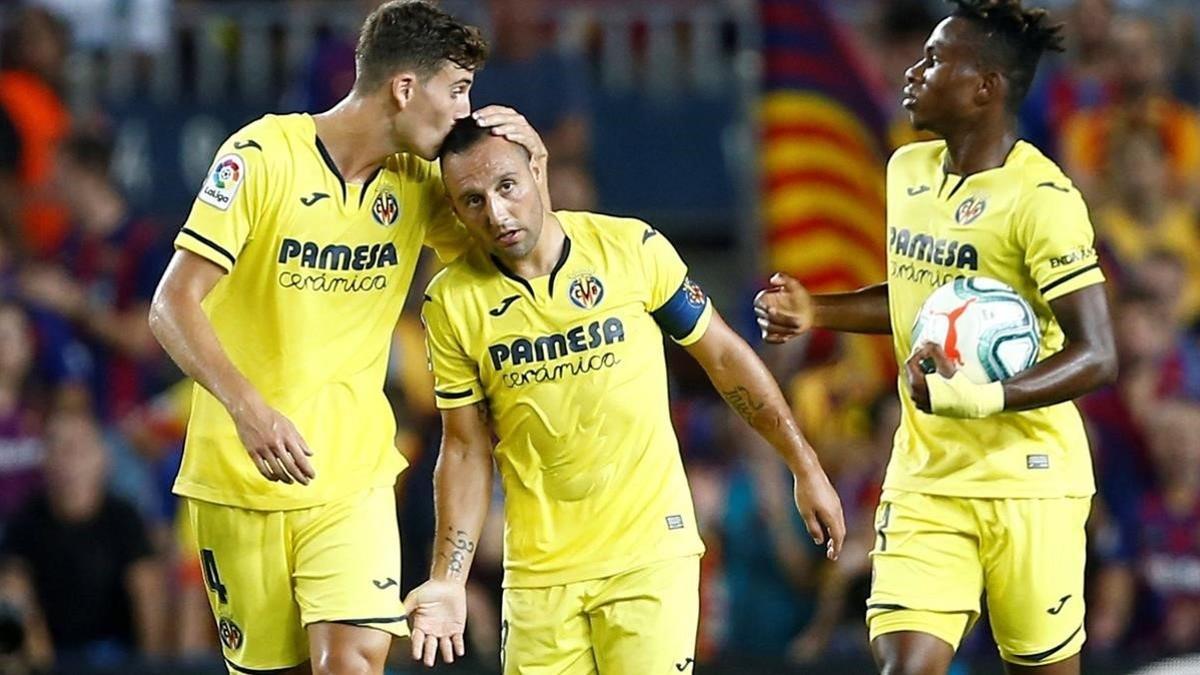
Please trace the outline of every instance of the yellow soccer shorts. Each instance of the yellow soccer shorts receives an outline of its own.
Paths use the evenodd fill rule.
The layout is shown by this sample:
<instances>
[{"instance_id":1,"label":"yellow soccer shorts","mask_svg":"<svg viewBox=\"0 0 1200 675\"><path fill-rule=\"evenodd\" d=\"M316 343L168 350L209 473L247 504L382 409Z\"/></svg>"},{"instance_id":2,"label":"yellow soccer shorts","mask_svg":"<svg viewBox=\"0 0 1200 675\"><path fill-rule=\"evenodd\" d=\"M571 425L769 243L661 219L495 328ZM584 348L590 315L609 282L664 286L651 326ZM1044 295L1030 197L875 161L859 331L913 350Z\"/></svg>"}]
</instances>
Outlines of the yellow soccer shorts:
<instances>
[{"instance_id":1,"label":"yellow soccer shorts","mask_svg":"<svg viewBox=\"0 0 1200 675\"><path fill-rule=\"evenodd\" d=\"M370 627L403 637L409 634L400 592L400 546L394 493L390 487L379 487L316 507L285 511L248 510L190 499L185 501L199 551L204 581L216 621L223 654L231 673L249 673L290 668L309 660L306 626L318 622L335 622Z\"/></svg>"},{"instance_id":2,"label":"yellow soccer shorts","mask_svg":"<svg viewBox=\"0 0 1200 675\"><path fill-rule=\"evenodd\" d=\"M949 497L885 490L876 514L876 543L871 553L873 576L867 616L871 640L888 632L911 631L931 634L956 648L980 614L980 597L986 592L989 621L1003 660L1019 665L1045 665L1066 659L1079 652L1085 639L1084 571L1086 551L1085 525L1090 508L1091 498L991 499Z\"/></svg>"},{"instance_id":3,"label":"yellow soccer shorts","mask_svg":"<svg viewBox=\"0 0 1200 675\"><path fill-rule=\"evenodd\" d=\"M501 666L503 675L609 675L693 672L699 608L699 555L660 562L609 577L541 588L505 588L503 596L501 640Z\"/></svg>"}]
</instances>

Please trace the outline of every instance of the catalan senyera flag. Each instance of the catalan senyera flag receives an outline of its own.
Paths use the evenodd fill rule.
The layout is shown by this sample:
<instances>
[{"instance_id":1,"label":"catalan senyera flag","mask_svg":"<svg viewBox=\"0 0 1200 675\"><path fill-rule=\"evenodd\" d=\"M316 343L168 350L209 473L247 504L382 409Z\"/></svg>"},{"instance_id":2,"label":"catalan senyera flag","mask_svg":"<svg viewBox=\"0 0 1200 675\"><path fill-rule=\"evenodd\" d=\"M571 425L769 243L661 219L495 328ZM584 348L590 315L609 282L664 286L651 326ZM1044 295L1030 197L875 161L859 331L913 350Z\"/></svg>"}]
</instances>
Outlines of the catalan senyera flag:
<instances>
[{"instance_id":1,"label":"catalan senyera flag","mask_svg":"<svg viewBox=\"0 0 1200 675\"><path fill-rule=\"evenodd\" d=\"M784 271L796 277L815 293L850 290L885 280L885 171L889 120L880 87L857 58L854 45L834 19L826 0L760 0L764 38L765 81L761 105L764 248L769 271ZM888 341L846 340L842 346L863 370L885 379L895 368Z\"/></svg>"}]
</instances>

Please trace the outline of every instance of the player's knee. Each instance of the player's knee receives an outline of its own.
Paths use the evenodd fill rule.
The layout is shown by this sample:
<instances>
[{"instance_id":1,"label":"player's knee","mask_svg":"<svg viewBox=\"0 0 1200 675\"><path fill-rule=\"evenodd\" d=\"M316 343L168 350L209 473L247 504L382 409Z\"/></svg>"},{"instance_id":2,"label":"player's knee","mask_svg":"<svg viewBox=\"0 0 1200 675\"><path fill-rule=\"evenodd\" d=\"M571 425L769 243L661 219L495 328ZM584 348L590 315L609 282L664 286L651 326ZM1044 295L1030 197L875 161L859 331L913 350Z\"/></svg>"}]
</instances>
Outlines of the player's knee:
<instances>
[{"instance_id":1,"label":"player's knee","mask_svg":"<svg viewBox=\"0 0 1200 675\"><path fill-rule=\"evenodd\" d=\"M945 675L947 671L946 667L935 659L926 658L920 655L913 655L906 659L886 660L881 667L881 675Z\"/></svg>"},{"instance_id":2,"label":"player's knee","mask_svg":"<svg viewBox=\"0 0 1200 675\"><path fill-rule=\"evenodd\" d=\"M882 675L946 675L953 657L953 650L950 646L936 641L930 636L909 633L880 636L872 644L875 659Z\"/></svg>"},{"instance_id":3,"label":"player's knee","mask_svg":"<svg viewBox=\"0 0 1200 675\"><path fill-rule=\"evenodd\" d=\"M313 675L380 675L383 671L383 658L378 658L367 650L352 648L330 649L318 655L312 665Z\"/></svg>"}]
</instances>

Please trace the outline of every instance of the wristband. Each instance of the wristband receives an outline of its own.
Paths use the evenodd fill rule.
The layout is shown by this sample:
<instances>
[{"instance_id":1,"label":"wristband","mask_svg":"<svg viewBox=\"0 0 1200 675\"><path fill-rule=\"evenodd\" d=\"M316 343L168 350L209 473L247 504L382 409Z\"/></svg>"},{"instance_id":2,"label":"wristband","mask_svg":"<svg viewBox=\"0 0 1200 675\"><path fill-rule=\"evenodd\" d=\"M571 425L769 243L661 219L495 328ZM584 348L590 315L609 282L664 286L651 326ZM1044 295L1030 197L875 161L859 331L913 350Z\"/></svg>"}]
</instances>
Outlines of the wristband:
<instances>
[{"instance_id":1,"label":"wristband","mask_svg":"<svg viewBox=\"0 0 1200 675\"><path fill-rule=\"evenodd\" d=\"M950 379L937 374L927 375L926 380L932 413L937 415L959 418L983 418L1003 411L1005 404L1003 386L999 381L981 385L971 382L960 369Z\"/></svg>"}]
</instances>

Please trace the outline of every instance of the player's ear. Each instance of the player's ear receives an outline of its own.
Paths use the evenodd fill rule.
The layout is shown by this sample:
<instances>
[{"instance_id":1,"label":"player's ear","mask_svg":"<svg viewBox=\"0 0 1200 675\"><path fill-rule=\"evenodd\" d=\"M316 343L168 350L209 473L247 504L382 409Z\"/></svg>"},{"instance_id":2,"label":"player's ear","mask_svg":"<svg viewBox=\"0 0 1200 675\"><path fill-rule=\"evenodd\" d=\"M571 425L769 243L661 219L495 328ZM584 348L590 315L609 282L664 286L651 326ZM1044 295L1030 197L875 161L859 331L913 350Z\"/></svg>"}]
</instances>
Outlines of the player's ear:
<instances>
[{"instance_id":1,"label":"player's ear","mask_svg":"<svg viewBox=\"0 0 1200 675\"><path fill-rule=\"evenodd\" d=\"M980 105L984 105L998 98L1002 99L1006 96L1007 90L1007 84L1003 76L999 73L995 71L983 73L978 87L976 93L976 103Z\"/></svg>"},{"instance_id":2,"label":"player's ear","mask_svg":"<svg viewBox=\"0 0 1200 675\"><path fill-rule=\"evenodd\" d=\"M529 166L532 176L536 183L542 184L544 179L542 167L539 164L531 155L529 161Z\"/></svg>"},{"instance_id":3,"label":"player's ear","mask_svg":"<svg viewBox=\"0 0 1200 675\"><path fill-rule=\"evenodd\" d=\"M402 72L396 74L391 80L391 93L399 108L402 110L408 106L415 94L418 83L415 73L409 72Z\"/></svg>"}]
</instances>

